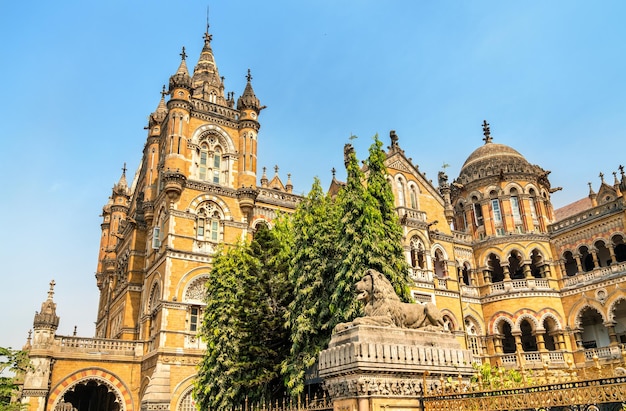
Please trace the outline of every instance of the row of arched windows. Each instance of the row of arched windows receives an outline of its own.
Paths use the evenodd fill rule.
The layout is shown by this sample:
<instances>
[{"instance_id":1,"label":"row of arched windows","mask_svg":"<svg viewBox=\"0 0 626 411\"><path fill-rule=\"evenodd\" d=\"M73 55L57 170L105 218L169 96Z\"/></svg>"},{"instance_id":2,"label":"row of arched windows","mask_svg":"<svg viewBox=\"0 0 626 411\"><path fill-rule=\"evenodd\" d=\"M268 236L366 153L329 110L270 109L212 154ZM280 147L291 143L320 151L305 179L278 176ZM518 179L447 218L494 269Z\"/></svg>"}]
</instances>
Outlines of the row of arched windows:
<instances>
[{"instance_id":1,"label":"row of arched windows","mask_svg":"<svg viewBox=\"0 0 626 411\"><path fill-rule=\"evenodd\" d=\"M626 261L626 246L623 235L616 234L612 237L610 241L602 240L597 240L591 245L582 245L574 250L568 250L563 253L562 269L567 276L573 276L578 273L591 271L597 268L606 267L614 263Z\"/></svg>"}]
</instances>

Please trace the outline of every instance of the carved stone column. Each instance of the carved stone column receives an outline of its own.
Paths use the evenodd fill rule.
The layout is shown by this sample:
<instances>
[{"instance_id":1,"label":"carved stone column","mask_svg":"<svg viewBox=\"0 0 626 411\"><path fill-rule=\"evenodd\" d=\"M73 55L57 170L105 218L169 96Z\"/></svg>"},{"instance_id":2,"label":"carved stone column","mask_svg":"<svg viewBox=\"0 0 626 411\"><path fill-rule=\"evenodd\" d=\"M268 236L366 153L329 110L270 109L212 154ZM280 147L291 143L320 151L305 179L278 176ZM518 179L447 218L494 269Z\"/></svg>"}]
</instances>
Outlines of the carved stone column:
<instances>
[{"instance_id":1,"label":"carved stone column","mask_svg":"<svg viewBox=\"0 0 626 411\"><path fill-rule=\"evenodd\" d=\"M611 259L611 264L615 264L617 262L615 254L615 244L611 243L609 247L608 247Z\"/></svg>"},{"instance_id":2,"label":"carved stone column","mask_svg":"<svg viewBox=\"0 0 626 411\"><path fill-rule=\"evenodd\" d=\"M537 330L534 336L536 340L537 344L537 347L538 351L543 352L547 351L545 346L545 342L544 337L545 330Z\"/></svg>"},{"instance_id":3,"label":"carved stone column","mask_svg":"<svg viewBox=\"0 0 626 411\"><path fill-rule=\"evenodd\" d=\"M617 336L615 329L615 323L611 322L611 323L604 324L607 329L609 336L610 342L610 346L616 346L618 345L618 341Z\"/></svg>"},{"instance_id":4,"label":"carved stone column","mask_svg":"<svg viewBox=\"0 0 626 411\"><path fill-rule=\"evenodd\" d=\"M581 259L581 255L579 254L575 254L574 257L576 261L577 267L577 273L582 273L583 271L583 269Z\"/></svg>"},{"instance_id":5,"label":"carved stone column","mask_svg":"<svg viewBox=\"0 0 626 411\"><path fill-rule=\"evenodd\" d=\"M590 250L590 254L591 253L594 265L594 268L599 268L600 266L597 253L599 251L595 248L594 248Z\"/></svg>"},{"instance_id":6,"label":"carved stone column","mask_svg":"<svg viewBox=\"0 0 626 411\"><path fill-rule=\"evenodd\" d=\"M529 262L524 262L523 269L525 279L529 279L532 278L532 273L531 269L530 264Z\"/></svg>"}]
</instances>

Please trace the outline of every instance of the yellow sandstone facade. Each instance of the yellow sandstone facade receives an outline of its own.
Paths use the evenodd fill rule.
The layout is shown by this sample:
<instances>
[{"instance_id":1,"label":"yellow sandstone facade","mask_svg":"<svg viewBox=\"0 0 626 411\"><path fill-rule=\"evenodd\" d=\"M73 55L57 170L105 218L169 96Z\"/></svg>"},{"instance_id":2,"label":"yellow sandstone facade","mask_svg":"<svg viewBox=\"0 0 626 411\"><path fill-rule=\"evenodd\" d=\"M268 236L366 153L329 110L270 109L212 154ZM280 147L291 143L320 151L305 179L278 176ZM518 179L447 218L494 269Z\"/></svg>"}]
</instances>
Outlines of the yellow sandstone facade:
<instances>
[{"instance_id":1,"label":"yellow sandstone facade","mask_svg":"<svg viewBox=\"0 0 626 411\"><path fill-rule=\"evenodd\" d=\"M301 198L293 193L290 179L283 183L276 169L271 180L257 169L261 105L252 88L251 74L240 98L225 92L211 48L211 35L206 32L202 53L190 75L184 48L179 68L170 78L154 113L150 115L141 163L129 185L125 169L103 210L102 233L96 280L100 293L94 338L55 335L59 320L53 298L53 285L34 322L34 330L26 345L34 367L25 377L22 397L32 411L86 409L95 401L101 410L193 410L190 388L205 346L197 337L203 308L204 283L208 280L213 256L218 248L250 237L259 224L270 225L279 212L293 212ZM586 367L595 356L610 362L626 339L626 223L625 205L626 177L622 168L611 185L603 180L597 194L591 188L589 197L557 211L552 208L548 171L531 164L513 148L493 142L488 123L483 124L484 143L469 155L457 178L450 182L443 170L434 185L402 151L399 137L392 130L386 164L404 234L404 244L415 302L433 301L443 312L447 328L476 359L508 367ZM338 190L341 184L334 179L330 191Z\"/></svg>"}]
</instances>

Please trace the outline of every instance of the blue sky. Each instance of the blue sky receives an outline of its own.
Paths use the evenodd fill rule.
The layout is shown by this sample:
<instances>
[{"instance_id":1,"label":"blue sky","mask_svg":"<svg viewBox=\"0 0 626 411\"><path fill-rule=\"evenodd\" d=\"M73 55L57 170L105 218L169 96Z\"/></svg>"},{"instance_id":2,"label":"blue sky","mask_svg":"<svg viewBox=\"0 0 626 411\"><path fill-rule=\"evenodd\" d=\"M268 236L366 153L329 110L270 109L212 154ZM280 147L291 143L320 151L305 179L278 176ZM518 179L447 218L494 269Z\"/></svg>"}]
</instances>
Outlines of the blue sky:
<instances>
[{"instance_id":1,"label":"blue sky","mask_svg":"<svg viewBox=\"0 0 626 411\"><path fill-rule=\"evenodd\" d=\"M211 1L210 20L213 47L220 74L226 77L226 90L241 95L248 67L252 70L254 90L267 109L262 112L259 140L259 167L267 166L271 177L275 163L283 180L290 172L296 192L307 192L315 175L328 187L333 166L343 179L342 147L352 133L359 158L364 158L376 132L387 146L389 130L397 130L400 145L427 176L434 178L444 162L449 164L448 173L454 179L468 155L483 143L481 124L485 118L490 124L494 142L511 145L531 162L551 171L552 185L565 189L552 195L556 208L588 195L588 180L598 187L600 170L611 183L612 173L624 161L626 89L625 33L626 1L525 1L253 1ZM158 106L161 87L179 66L181 46L186 47L190 69L198 59L206 22L206 2L150 0L93 2L64 0L56 2L1 2L0 15L3 97L0 101L2 156L0 171L5 176L0 221L1 232L0 345L21 348L35 313L46 296L49 281L54 277L61 334L70 334L76 324L80 336L93 337L98 294L94 276L99 244L101 211L126 161L131 178L140 161L148 115Z\"/></svg>"}]
</instances>

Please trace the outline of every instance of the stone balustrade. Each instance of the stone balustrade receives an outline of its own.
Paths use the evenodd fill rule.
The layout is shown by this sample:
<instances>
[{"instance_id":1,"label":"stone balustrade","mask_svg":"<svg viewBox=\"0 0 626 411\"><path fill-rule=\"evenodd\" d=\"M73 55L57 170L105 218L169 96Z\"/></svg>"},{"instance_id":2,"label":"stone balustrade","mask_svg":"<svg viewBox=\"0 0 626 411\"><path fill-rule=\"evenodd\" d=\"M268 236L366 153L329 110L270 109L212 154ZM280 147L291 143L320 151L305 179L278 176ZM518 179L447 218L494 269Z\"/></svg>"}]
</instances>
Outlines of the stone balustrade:
<instances>
[{"instance_id":1,"label":"stone balustrade","mask_svg":"<svg viewBox=\"0 0 626 411\"><path fill-rule=\"evenodd\" d=\"M55 337L55 346L62 352L70 353L74 352L79 353L102 354L112 355L139 356L143 354L143 342L122 340L90 338L61 336Z\"/></svg>"},{"instance_id":2,"label":"stone balustrade","mask_svg":"<svg viewBox=\"0 0 626 411\"><path fill-rule=\"evenodd\" d=\"M563 278L563 287L568 288L576 286L580 284L584 284L602 280L612 276L621 275L626 271L626 262L622 262L613 264L607 267L599 267L587 272L578 273L573 276Z\"/></svg>"}]
</instances>

